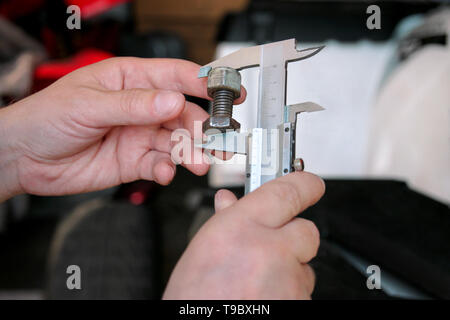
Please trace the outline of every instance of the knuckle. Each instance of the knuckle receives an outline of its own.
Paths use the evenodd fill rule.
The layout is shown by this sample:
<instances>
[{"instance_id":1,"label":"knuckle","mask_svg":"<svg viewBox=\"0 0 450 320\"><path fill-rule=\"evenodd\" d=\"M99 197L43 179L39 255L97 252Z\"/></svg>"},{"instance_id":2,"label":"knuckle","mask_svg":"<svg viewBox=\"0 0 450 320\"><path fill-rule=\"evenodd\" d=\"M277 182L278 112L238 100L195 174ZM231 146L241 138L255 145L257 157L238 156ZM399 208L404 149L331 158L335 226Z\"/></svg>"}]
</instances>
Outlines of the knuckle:
<instances>
[{"instance_id":1,"label":"knuckle","mask_svg":"<svg viewBox=\"0 0 450 320\"><path fill-rule=\"evenodd\" d=\"M316 278L315 272L313 268L308 264L306 264L301 267L303 267L303 271L305 275L305 277L309 280L312 285L314 285Z\"/></svg>"},{"instance_id":2,"label":"knuckle","mask_svg":"<svg viewBox=\"0 0 450 320\"><path fill-rule=\"evenodd\" d=\"M138 110L139 112L139 108L142 103L142 96L138 90L132 89L130 90L125 90L121 96L120 103L120 109L126 114L135 114Z\"/></svg>"},{"instance_id":3,"label":"knuckle","mask_svg":"<svg viewBox=\"0 0 450 320\"><path fill-rule=\"evenodd\" d=\"M310 241L311 245L312 252L311 257L312 258L316 256L320 243L320 233L316 225L312 221L304 219L303 222L305 232L306 231L307 235L306 235L308 240Z\"/></svg>"},{"instance_id":4,"label":"knuckle","mask_svg":"<svg viewBox=\"0 0 450 320\"><path fill-rule=\"evenodd\" d=\"M174 104L178 106L182 106L185 105L186 100L185 96L181 93L181 90L178 90L174 92Z\"/></svg>"},{"instance_id":5,"label":"knuckle","mask_svg":"<svg viewBox=\"0 0 450 320\"><path fill-rule=\"evenodd\" d=\"M279 201L285 204L289 211L289 212L294 214L299 212L301 207L301 195L297 188L291 183L283 181L278 181L274 189L274 196L276 197L276 201Z\"/></svg>"},{"instance_id":6,"label":"knuckle","mask_svg":"<svg viewBox=\"0 0 450 320\"><path fill-rule=\"evenodd\" d=\"M74 98L70 100L70 103L64 113L66 119L69 119L69 123L75 123L81 125L93 126L96 122L96 107L93 102L103 98L102 94L96 90L89 88L84 88L78 87L73 94Z\"/></svg>"},{"instance_id":7,"label":"knuckle","mask_svg":"<svg viewBox=\"0 0 450 320\"><path fill-rule=\"evenodd\" d=\"M313 239L321 237L318 229L316 225L313 221L307 219L303 219L306 228L309 232L309 233Z\"/></svg>"},{"instance_id":8,"label":"knuckle","mask_svg":"<svg viewBox=\"0 0 450 320\"><path fill-rule=\"evenodd\" d=\"M126 57L110 57L112 58L105 59L101 61L100 62L100 63L107 64L111 64L111 65L115 64L119 64L126 63Z\"/></svg>"},{"instance_id":9,"label":"knuckle","mask_svg":"<svg viewBox=\"0 0 450 320\"><path fill-rule=\"evenodd\" d=\"M106 61L112 64L113 65L117 65L120 67L133 67L140 59L136 57L113 57L103 61Z\"/></svg>"},{"instance_id":10,"label":"knuckle","mask_svg":"<svg viewBox=\"0 0 450 320\"><path fill-rule=\"evenodd\" d=\"M308 264L307 264L303 266L303 270L302 270L304 275L306 288L307 293L310 294L314 291L314 289L316 282L316 275L314 269Z\"/></svg>"}]
</instances>

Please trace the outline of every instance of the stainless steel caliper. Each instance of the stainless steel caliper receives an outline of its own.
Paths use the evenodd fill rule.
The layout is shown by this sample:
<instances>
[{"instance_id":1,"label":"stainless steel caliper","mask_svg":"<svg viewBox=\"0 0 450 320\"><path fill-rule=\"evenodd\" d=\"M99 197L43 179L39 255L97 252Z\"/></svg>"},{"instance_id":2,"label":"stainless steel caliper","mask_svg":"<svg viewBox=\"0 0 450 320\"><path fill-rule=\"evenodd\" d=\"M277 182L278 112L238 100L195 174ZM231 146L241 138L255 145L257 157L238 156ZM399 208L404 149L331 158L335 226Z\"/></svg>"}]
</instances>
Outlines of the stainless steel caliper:
<instances>
[{"instance_id":1,"label":"stainless steel caliper","mask_svg":"<svg viewBox=\"0 0 450 320\"><path fill-rule=\"evenodd\" d=\"M259 79L257 114L257 125L248 132L229 131L206 136L208 141L196 145L205 149L237 153L246 155L246 170L245 193L251 192L263 184L277 177L285 175L290 172L303 170L303 160L295 157L295 137L297 115L303 112L310 112L324 110L321 106L311 102L302 103L291 105L286 105L287 63L308 58L319 52L324 46L300 50L296 50L296 39L291 39L282 41L241 49L206 65L200 69L198 77L207 77L212 68L221 67L228 67L238 70L260 66Z\"/></svg>"}]
</instances>

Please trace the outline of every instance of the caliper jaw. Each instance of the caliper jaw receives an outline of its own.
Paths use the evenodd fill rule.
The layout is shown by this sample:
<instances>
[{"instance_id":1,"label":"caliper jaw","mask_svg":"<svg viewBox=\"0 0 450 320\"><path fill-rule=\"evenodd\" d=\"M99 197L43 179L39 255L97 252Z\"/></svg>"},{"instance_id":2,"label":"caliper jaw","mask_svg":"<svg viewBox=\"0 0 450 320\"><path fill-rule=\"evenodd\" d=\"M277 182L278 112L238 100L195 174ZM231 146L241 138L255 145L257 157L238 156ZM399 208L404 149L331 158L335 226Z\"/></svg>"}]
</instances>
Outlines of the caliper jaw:
<instances>
[{"instance_id":1,"label":"caliper jaw","mask_svg":"<svg viewBox=\"0 0 450 320\"><path fill-rule=\"evenodd\" d=\"M303 170L303 160L300 158L295 158L296 142L295 140L297 127L297 116L303 112L312 112L324 110L324 108L317 104L312 102L306 102L292 105L288 105L284 107L284 123L280 124L278 129L279 143L278 148L280 157L278 167L278 172L277 176L285 175L293 171L299 171ZM208 150L234 153L238 154L249 155L249 146L251 146L253 154L263 152L264 148L262 144L262 139L251 139L263 133L262 131L253 129L251 133L245 132L230 131L223 133L214 134L206 136L207 141L198 143L194 146Z\"/></svg>"},{"instance_id":2,"label":"caliper jaw","mask_svg":"<svg viewBox=\"0 0 450 320\"><path fill-rule=\"evenodd\" d=\"M263 45L262 45L243 48L237 51L216 60L200 68L198 75L198 78L207 77L211 69L217 67L224 66L236 69L236 70L240 71L244 69L256 67L260 66L262 58L262 49L264 46L281 45L284 52L284 58L287 63L302 60L310 57L316 54L326 46L321 46L297 50L296 47L296 39L291 39L282 41Z\"/></svg>"},{"instance_id":3,"label":"caliper jaw","mask_svg":"<svg viewBox=\"0 0 450 320\"><path fill-rule=\"evenodd\" d=\"M199 72L198 77L206 77L214 67L229 67L238 70L254 67L260 67L259 80L259 91L256 117L257 123L256 128L251 129L249 133L239 132L228 132L208 135L206 143L197 143L196 146L209 150L213 150L243 154L247 155L246 160L246 175L245 190L247 194L266 182L295 170L303 170L303 161L299 158L295 160L295 136L297 115L302 112L311 112L323 110L318 104L308 102L292 105L286 105L286 75L287 63L308 58L318 53L324 47L322 46L297 51L295 39L281 41L242 49L203 66Z\"/></svg>"},{"instance_id":4,"label":"caliper jaw","mask_svg":"<svg viewBox=\"0 0 450 320\"><path fill-rule=\"evenodd\" d=\"M293 171L303 171L304 167L303 159L295 157L296 143L297 117L301 112L314 112L324 110L324 108L317 104L312 102L307 102L291 105L284 106L284 123L279 126L280 138L280 145L282 148L282 152L280 152L280 167L278 175L279 176L285 175Z\"/></svg>"},{"instance_id":5,"label":"caliper jaw","mask_svg":"<svg viewBox=\"0 0 450 320\"><path fill-rule=\"evenodd\" d=\"M195 144L196 147L202 148L207 150L227 152L246 155L248 152L248 138L249 134L244 132L239 132L230 130L226 132L208 135L206 135L206 142L200 142Z\"/></svg>"}]
</instances>

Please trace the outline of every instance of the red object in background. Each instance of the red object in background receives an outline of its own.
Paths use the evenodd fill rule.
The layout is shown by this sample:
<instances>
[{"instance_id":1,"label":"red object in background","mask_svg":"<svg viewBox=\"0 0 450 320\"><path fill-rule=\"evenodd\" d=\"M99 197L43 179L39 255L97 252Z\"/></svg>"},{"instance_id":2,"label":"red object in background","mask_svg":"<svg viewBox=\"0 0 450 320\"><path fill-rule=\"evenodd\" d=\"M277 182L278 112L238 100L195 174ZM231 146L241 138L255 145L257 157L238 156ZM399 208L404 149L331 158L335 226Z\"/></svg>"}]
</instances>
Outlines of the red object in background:
<instances>
[{"instance_id":1,"label":"red object in background","mask_svg":"<svg viewBox=\"0 0 450 320\"><path fill-rule=\"evenodd\" d=\"M33 12L41 7L45 2L45 0L4 0L0 2L0 15L1 15L11 20L13 20L22 16L25 16Z\"/></svg>"},{"instance_id":2,"label":"red object in background","mask_svg":"<svg viewBox=\"0 0 450 320\"><path fill-rule=\"evenodd\" d=\"M68 6L72 5L76 5L80 7L81 15L82 18L89 18L108 10L113 7L120 4L131 1L129 0L65 0L65 2Z\"/></svg>"},{"instance_id":3,"label":"red object in background","mask_svg":"<svg viewBox=\"0 0 450 320\"><path fill-rule=\"evenodd\" d=\"M34 85L33 92L40 90L44 88L61 77L79 68L114 56L111 53L96 49L84 49L68 59L53 61L49 61L41 64L35 69L34 78Z\"/></svg>"},{"instance_id":4,"label":"red object in background","mask_svg":"<svg viewBox=\"0 0 450 320\"><path fill-rule=\"evenodd\" d=\"M84 49L76 54L71 58L58 61L51 61L43 63L36 68L35 73L35 77L39 79L53 79L55 80L79 68L90 64L95 63L114 56L110 53L96 49Z\"/></svg>"},{"instance_id":5,"label":"red object in background","mask_svg":"<svg viewBox=\"0 0 450 320\"><path fill-rule=\"evenodd\" d=\"M142 181L136 181L131 183L123 184L115 195L115 200L125 201L137 206L140 205L145 205L151 203L152 199L156 196L157 192L160 188L160 186L154 182L146 181L140 180Z\"/></svg>"},{"instance_id":6,"label":"red object in background","mask_svg":"<svg viewBox=\"0 0 450 320\"><path fill-rule=\"evenodd\" d=\"M144 191L136 191L132 193L131 193L129 197L129 201L134 205L140 205L144 203L147 197L147 196Z\"/></svg>"}]
</instances>

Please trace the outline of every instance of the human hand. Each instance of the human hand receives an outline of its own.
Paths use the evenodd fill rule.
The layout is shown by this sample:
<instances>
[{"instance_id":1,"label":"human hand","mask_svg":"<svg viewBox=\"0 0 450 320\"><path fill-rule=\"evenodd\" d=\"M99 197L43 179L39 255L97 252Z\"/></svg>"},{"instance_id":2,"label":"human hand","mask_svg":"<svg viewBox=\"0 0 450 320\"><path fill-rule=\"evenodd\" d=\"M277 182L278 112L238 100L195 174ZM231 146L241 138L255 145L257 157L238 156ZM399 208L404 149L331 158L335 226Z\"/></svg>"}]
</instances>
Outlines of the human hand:
<instances>
[{"instance_id":1,"label":"human hand","mask_svg":"<svg viewBox=\"0 0 450 320\"><path fill-rule=\"evenodd\" d=\"M140 179L153 180L162 185L169 184L175 174L175 165L171 160L171 132L182 127L192 133L195 120L204 121L209 115L194 103L186 102L182 93L207 99L206 79L197 79L199 66L189 61L165 59L113 58L79 69L64 77L45 89L0 111L0 201L12 195L24 192L42 195L58 195L93 191ZM200 175L207 173L209 166L205 160L201 163L182 164L195 174ZM245 98L245 89L236 103L242 102Z\"/></svg>"},{"instance_id":2,"label":"human hand","mask_svg":"<svg viewBox=\"0 0 450 320\"><path fill-rule=\"evenodd\" d=\"M301 212L318 201L323 194L325 189L323 181L315 175L304 172L295 172L269 182L239 200L229 191L221 190L216 194L215 203L216 214L198 231L174 269L164 294L164 299L309 299L314 287L315 278L313 270L306 264L316 255L319 244L319 233L316 227L311 221L295 217Z\"/></svg>"}]
</instances>

